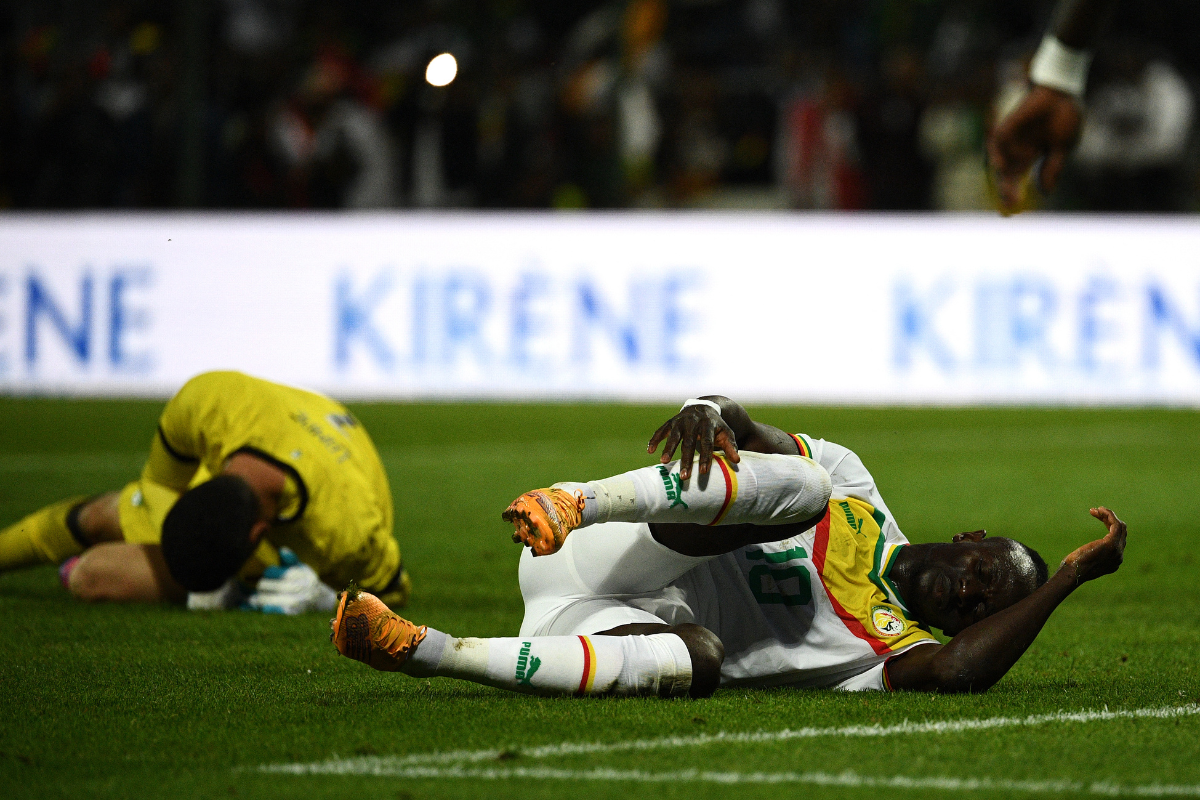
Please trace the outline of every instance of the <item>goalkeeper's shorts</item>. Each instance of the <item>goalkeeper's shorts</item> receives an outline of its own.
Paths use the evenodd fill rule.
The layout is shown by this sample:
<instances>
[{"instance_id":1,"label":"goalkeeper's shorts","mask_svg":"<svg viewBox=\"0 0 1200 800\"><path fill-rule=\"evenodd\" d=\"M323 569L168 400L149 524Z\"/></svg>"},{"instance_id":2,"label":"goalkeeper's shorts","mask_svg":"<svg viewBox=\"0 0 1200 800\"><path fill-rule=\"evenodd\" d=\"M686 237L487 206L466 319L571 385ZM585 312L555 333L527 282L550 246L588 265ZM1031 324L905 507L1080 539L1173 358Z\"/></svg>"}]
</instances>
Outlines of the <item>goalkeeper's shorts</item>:
<instances>
[{"instance_id":1,"label":"goalkeeper's shorts","mask_svg":"<svg viewBox=\"0 0 1200 800\"><path fill-rule=\"evenodd\" d=\"M119 498L119 517L122 533L126 542L134 544L157 544L161 542L163 520L180 496L175 490L144 478L140 478L124 486Z\"/></svg>"}]
</instances>

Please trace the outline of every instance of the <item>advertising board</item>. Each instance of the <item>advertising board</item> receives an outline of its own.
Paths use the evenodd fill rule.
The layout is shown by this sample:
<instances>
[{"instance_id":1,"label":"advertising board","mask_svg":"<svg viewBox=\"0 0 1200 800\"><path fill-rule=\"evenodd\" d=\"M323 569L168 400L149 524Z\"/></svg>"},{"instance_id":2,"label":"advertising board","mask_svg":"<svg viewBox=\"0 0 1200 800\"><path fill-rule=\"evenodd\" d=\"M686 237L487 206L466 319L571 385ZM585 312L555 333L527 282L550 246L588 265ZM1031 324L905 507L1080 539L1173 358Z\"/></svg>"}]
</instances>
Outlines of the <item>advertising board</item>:
<instances>
[{"instance_id":1,"label":"advertising board","mask_svg":"<svg viewBox=\"0 0 1200 800\"><path fill-rule=\"evenodd\" d=\"M516 214L8 215L0 218L0 393L167 397L190 376L208 369L238 369L347 398L439 398L672 400L703 393L721 393L750 401L863 404L1079 403L1200 405L1200 223L1189 218L773 215L661 214L562 215Z\"/></svg>"}]
</instances>

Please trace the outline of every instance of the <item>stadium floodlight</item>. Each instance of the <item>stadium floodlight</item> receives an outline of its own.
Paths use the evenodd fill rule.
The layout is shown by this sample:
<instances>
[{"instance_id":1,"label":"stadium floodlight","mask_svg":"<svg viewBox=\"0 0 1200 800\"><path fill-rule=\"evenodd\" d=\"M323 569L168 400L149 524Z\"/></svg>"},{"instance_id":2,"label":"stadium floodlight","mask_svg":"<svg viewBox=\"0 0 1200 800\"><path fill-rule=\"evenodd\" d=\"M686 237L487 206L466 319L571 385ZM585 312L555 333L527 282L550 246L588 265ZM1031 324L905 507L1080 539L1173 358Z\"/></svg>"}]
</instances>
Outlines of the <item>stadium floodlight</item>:
<instances>
[{"instance_id":1,"label":"stadium floodlight","mask_svg":"<svg viewBox=\"0 0 1200 800\"><path fill-rule=\"evenodd\" d=\"M455 57L449 53L443 53L434 57L427 66L425 77L428 83L437 87L445 86L451 83L457 75L458 67Z\"/></svg>"}]
</instances>

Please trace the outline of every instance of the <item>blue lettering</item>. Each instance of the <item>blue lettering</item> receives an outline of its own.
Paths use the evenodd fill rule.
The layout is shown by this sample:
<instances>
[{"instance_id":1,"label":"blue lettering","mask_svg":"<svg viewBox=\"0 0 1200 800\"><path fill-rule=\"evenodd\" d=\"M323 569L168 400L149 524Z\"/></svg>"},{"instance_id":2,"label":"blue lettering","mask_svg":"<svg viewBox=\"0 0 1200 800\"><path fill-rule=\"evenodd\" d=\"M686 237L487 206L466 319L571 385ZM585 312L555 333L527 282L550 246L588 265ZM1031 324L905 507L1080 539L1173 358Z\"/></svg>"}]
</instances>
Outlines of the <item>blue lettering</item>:
<instances>
[{"instance_id":1,"label":"blue lettering","mask_svg":"<svg viewBox=\"0 0 1200 800\"><path fill-rule=\"evenodd\" d=\"M941 281L933 287L925 298L915 296L912 287L905 283L896 284L894 295L895 322L894 331L895 338L893 354L894 363L898 368L907 369L912 366L914 350L923 347L936 365L946 372L954 371L955 359L951 351L937 335L934 326L934 320L939 309L954 291L949 281Z\"/></svg>"},{"instance_id":2,"label":"blue lettering","mask_svg":"<svg viewBox=\"0 0 1200 800\"><path fill-rule=\"evenodd\" d=\"M412 360L415 366L425 363L429 354L428 334L429 284L425 278L419 277L414 281L413 292L412 323Z\"/></svg>"},{"instance_id":3,"label":"blue lettering","mask_svg":"<svg viewBox=\"0 0 1200 800\"><path fill-rule=\"evenodd\" d=\"M335 288L335 364L343 369L349 365L351 345L356 339L366 346L378 365L387 370L392 369L395 363L395 355L373 322L372 317L376 307L392 290L392 279L389 272L380 272L360 296L356 297L352 295L349 277L344 275L338 278Z\"/></svg>"},{"instance_id":4,"label":"blue lettering","mask_svg":"<svg viewBox=\"0 0 1200 800\"><path fill-rule=\"evenodd\" d=\"M1100 363L1097 354L1097 346L1103 342L1117 338L1119 326L1114 318L1102 315L1101 309L1104 304L1118 297L1118 286L1112 279L1094 275L1088 282L1078 301L1079 324L1077 350L1078 363L1081 370L1088 373L1095 373L1103 369L1110 369L1116 366L1110 363Z\"/></svg>"},{"instance_id":5,"label":"blue lettering","mask_svg":"<svg viewBox=\"0 0 1200 800\"><path fill-rule=\"evenodd\" d=\"M677 369L684 365L682 356L679 351L679 339L692 329L692 317L680 303L681 295L689 289L698 288L698 280L694 277L689 281L684 275L674 274L665 280L662 293L662 311L663 319L662 342L662 359L664 367L668 369Z\"/></svg>"},{"instance_id":6,"label":"blue lettering","mask_svg":"<svg viewBox=\"0 0 1200 800\"><path fill-rule=\"evenodd\" d=\"M975 363L984 367L1013 365L1016 360L1011 341L1010 294L1008 285L983 281L975 287L974 327L975 331Z\"/></svg>"},{"instance_id":7,"label":"blue lettering","mask_svg":"<svg viewBox=\"0 0 1200 800\"><path fill-rule=\"evenodd\" d=\"M454 363L459 347L469 346L474 350L479 361L485 364L488 360L488 349L483 338L483 324L490 302L490 290L484 279L475 275L456 273L450 275L445 282L443 298L444 323L443 358L446 364Z\"/></svg>"},{"instance_id":8,"label":"blue lettering","mask_svg":"<svg viewBox=\"0 0 1200 800\"><path fill-rule=\"evenodd\" d=\"M84 276L80 283L80 321L73 329L58 305L39 279L32 274L27 278L26 337L25 357L27 365L32 367L38 359L38 320L40 316L46 317L79 361L86 364L89 360L92 310L92 295L93 281L90 273Z\"/></svg>"},{"instance_id":9,"label":"blue lettering","mask_svg":"<svg viewBox=\"0 0 1200 800\"><path fill-rule=\"evenodd\" d=\"M611 338L619 354L631 364L639 361L641 353L637 331L632 322L619 319L613 310L607 305L594 287L582 281L577 288L578 310L575 329L575 352L580 364L591 360L591 343L590 328L599 327Z\"/></svg>"},{"instance_id":10,"label":"blue lettering","mask_svg":"<svg viewBox=\"0 0 1200 800\"><path fill-rule=\"evenodd\" d=\"M1163 288L1150 283L1147 287L1147 300L1148 304L1143 343L1143 364L1148 369L1157 368L1160 362L1160 347L1159 337L1161 328L1168 327L1176 336L1184 348L1200 364L1200 332L1193 332L1176 306L1172 303Z\"/></svg>"},{"instance_id":11,"label":"blue lettering","mask_svg":"<svg viewBox=\"0 0 1200 800\"><path fill-rule=\"evenodd\" d=\"M144 288L150 286L151 274L148 268L130 270L118 270L112 277L110 284L110 307L109 356L111 364L118 369L137 371L143 371L149 368L151 362L149 353L130 354L125 348L125 337L127 333L144 330L149 327L149 311L145 307L131 308L126 304L126 290Z\"/></svg>"},{"instance_id":12,"label":"blue lettering","mask_svg":"<svg viewBox=\"0 0 1200 800\"><path fill-rule=\"evenodd\" d=\"M537 338L539 334L550 329L554 321L543 314L539 314L536 308L538 299L549 295L548 287L549 279L543 274L527 273L521 276L512 294L511 305L511 356L514 363L523 368L533 367L533 356L530 351L531 342Z\"/></svg>"},{"instance_id":13,"label":"blue lettering","mask_svg":"<svg viewBox=\"0 0 1200 800\"><path fill-rule=\"evenodd\" d=\"M1045 280L1029 277L1018 277L1012 283L1012 338L1014 353L1029 350L1035 352L1046 366L1051 366L1057 361L1046 337L1057 307L1057 298L1054 286Z\"/></svg>"},{"instance_id":14,"label":"blue lettering","mask_svg":"<svg viewBox=\"0 0 1200 800\"><path fill-rule=\"evenodd\" d=\"M983 282L976 286L975 323L975 347L977 364L984 367L1014 367L1018 365L1022 351L1032 351L1047 365L1054 365L1055 357L1046 337L1057 305L1057 299L1052 285L1040 280L1019 277L1009 282Z\"/></svg>"}]
</instances>

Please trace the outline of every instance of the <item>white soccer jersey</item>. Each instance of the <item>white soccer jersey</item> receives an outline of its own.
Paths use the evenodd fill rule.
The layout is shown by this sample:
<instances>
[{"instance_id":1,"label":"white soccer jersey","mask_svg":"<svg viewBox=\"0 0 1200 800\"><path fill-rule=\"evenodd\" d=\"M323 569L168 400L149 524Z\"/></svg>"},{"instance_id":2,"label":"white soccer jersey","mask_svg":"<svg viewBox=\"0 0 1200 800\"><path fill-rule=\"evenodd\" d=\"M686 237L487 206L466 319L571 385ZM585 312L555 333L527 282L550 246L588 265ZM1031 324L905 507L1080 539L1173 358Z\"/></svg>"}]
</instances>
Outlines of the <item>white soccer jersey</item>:
<instances>
[{"instance_id":1,"label":"white soccer jersey","mask_svg":"<svg viewBox=\"0 0 1200 800\"><path fill-rule=\"evenodd\" d=\"M747 547L698 566L675 582L686 593L697 623L715 632L725 645L726 657L722 671L722 685L777 685L826 686L843 684L845 688L885 688L884 664L888 658L918 644L937 641L913 620L888 575L897 553L907 542L885 505L869 472L853 452L835 443L794 436L802 454L811 457L829 471L833 492L827 513L815 527L792 539Z\"/></svg>"},{"instance_id":2,"label":"white soccer jersey","mask_svg":"<svg viewBox=\"0 0 1200 800\"><path fill-rule=\"evenodd\" d=\"M521 585L527 608L521 635L595 633L633 622L697 623L716 633L726 647L721 685L831 687L862 689L888 689L884 667L887 659L918 644L936 642L932 634L911 618L888 575L898 553L907 542L884 503L871 476L854 453L840 445L796 435L801 452L828 470L834 490L825 515L816 526L791 539L751 546L711 558L686 557L655 542L646 524L608 523L574 531L556 556L533 559L527 551L521 562Z\"/></svg>"}]
</instances>

